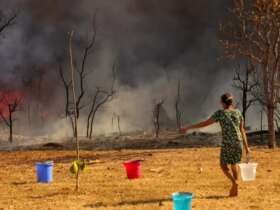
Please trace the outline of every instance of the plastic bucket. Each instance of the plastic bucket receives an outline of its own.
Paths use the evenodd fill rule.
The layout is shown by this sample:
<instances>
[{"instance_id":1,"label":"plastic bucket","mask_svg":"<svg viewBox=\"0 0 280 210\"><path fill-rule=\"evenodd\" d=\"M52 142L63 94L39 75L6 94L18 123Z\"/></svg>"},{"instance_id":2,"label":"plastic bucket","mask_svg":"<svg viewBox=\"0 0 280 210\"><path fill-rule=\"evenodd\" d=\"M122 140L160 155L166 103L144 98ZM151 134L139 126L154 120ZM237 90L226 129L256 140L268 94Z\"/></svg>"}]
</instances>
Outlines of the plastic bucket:
<instances>
[{"instance_id":1,"label":"plastic bucket","mask_svg":"<svg viewBox=\"0 0 280 210\"><path fill-rule=\"evenodd\" d=\"M141 174L141 161L139 160L134 160L130 161L127 161L123 163L124 167L126 171L127 177L129 179L135 179L140 178Z\"/></svg>"},{"instance_id":2,"label":"plastic bucket","mask_svg":"<svg viewBox=\"0 0 280 210\"><path fill-rule=\"evenodd\" d=\"M41 162L36 163L37 180L37 182L42 183L48 183L52 182L53 178L53 162L51 161L41 163Z\"/></svg>"},{"instance_id":3,"label":"plastic bucket","mask_svg":"<svg viewBox=\"0 0 280 210\"><path fill-rule=\"evenodd\" d=\"M256 176L257 163L243 163L239 164L239 165L241 173L242 180L245 181L251 181L255 180Z\"/></svg>"},{"instance_id":4,"label":"plastic bucket","mask_svg":"<svg viewBox=\"0 0 280 210\"><path fill-rule=\"evenodd\" d=\"M191 210L192 208L192 202L193 194L188 192L176 192L172 194L173 204L173 210Z\"/></svg>"}]
</instances>

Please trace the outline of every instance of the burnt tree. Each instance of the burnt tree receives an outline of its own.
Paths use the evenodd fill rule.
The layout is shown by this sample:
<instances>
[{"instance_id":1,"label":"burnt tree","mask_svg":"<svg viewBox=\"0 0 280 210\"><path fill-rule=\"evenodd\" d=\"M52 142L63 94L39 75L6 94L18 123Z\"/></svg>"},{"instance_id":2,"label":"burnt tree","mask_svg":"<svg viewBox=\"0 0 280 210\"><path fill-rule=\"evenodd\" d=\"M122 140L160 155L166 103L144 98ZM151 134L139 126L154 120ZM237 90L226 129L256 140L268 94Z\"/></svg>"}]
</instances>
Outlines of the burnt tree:
<instances>
[{"instance_id":1,"label":"burnt tree","mask_svg":"<svg viewBox=\"0 0 280 210\"><path fill-rule=\"evenodd\" d=\"M19 109L22 102L22 98L20 97L10 97L10 93L8 92L1 95L0 102L3 106L4 104L4 110L0 110L0 115L1 119L9 129L9 140L12 144L13 140L14 122L15 120L14 115Z\"/></svg>"},{"instance_id":2,"label":"burnt tree","mask_svg":"<svg viewBox=\"0 0 280 210\"><path fill-rule=\"evenodd\" d=\"M240 65L238 65L238 67L235 71L234 77L233 80L233 87L241 91L242 105L242 113L244 120L245 125L246 123L246 114L248 110L254 103L258 101L258 99L257 98L253 96L253 92L254 92L258 85L258 81L253 80L253 76L255 72L255 67L249 62L248 62L245 67L245 73L243 69L242 71Z\"/></svg>"},{"instance_id":3,"label":"burnt tree","mask_svg":"<svg viewBox=\"0 0 280 210\"><path fill-rule=\"evenodd\" d=\"M74 113L76 113L78 119L79 119L81 111L89 105L85 102L86 96L86 87L85 89L86 84L86 80L87 76L90 72L90 70L88 70L86 65L88 60L89 56L93 53L96 40L96 26L95 21L96 17L94 16L92 23L92 32L90 36L90 38L83 50L82 59L80 68L77 68L74 64L75 62L74 55L72 55L74 69L73 78L74 81L77 81L76 94L76 100L75 102L69 97L70 91L72 85L72 81L66 78L61 64L59 64L59 69L58 67L60 77L65 91L65 117L69 117L73 130L74 137L77 132L77 131L74 126Z\"/></svg>"},{"instance_id":4,"label":"burnt tree","mask_svg":"<svg viewBox=\"0 0 280 210\"><path fill-rule=\"evenodd\" d=\"M17 110L20 104L20 100L16 98L15 99L11 101L7 100L7 98L4 93L3 95L2 93L0 100L1 103L5 106L8 111L8 113L4 113L4 111L2 110L0 110L0 115L1 119L5 124L5 125L9 127L9 141L12 142L13 140L13 124L14 120L13 115ZM18 15L18 12L15 12L15 13L9 16L1 15L0 13L0 35L2 35L5 31L8 28L14 24L16 19Z\"/></svg>"},{"instance_id":5,"label":"burnt tree","mask_svg":"<svg viewBox=\"0 0 280 210\"><path fill-rule=\"evenodd\" d=\"M112 98L114 94L114 91L109 91L103 90L98 87L97 87L91 103L89 113L87 119L87 125L86 136L91 139L92 137L93 130L93 126L96 114L102 106Z\"/></svg>"},{"instance_id":6,"label":"burnt tree","mask_svg":"<svg viewBox=\"0 0 280 210\"><path fill-rule=\"evenodd\" d=\"M153 122L154 126L155 136L157 138L159 137L160 127L160 116L163 104L164 104L165 100L163 99L161 100L154 105L153 114Z\"/></svg>"},{"instance_id":7,"label":"burnt tree","mask_svg":"<svg viewBox=\"0 0 280 210\"><path fill-rule=\"evenodd\" d=\"M120 123L120 115L117 115L117 124L120 137L122 135Z\"/></svg>"},{"instance_id":8,"label":"burnt tree","mask_svg":"<svg viewBox=\"0 0 280 210\"><path fill-rule=\"evenodd\" d=\"M178 80L177 87L177 93L175 101L175 110L176 118L177 128L180 129L181 127L182 122L181 121L182 115L181 106L180 108L181 102L181 84L180 80Z\"/></svg>"},{"instance_id":9,"label":"burnt tree","mask_svg":"<svg viewBox=\"0 0 280 210\"><path fill-rule=\"evenodd\" d=\"M77 98L76 104L77 110L76 109L78 119L80 115L80 110L84 108L85 106L86 105L82 105L82 100L84 97L86 92L85 85L86 81L86 77L89 73L90 72L86 71L86 66L89 55L93 52L96 40L96 30L95 19L93 20L92 29L93 27L91 38L87 45L84 49L83 51L82 62L80 69L76 68L78 74L79 88L79 92Z\"/></svg>"},{"instance_id":10,"label":"burnt tree","mask_svg":"<svg viewBox=\"0 0 280 210\"><path fill-rule=\"evenodd\" d=\"M275 0L250 0L246 1L242 0L234 0L234 6L229 11L229 15L221 25L220 29L221 33L221 42L224 47L225 57L237 59L244 58L248 60L258 67L259 82L261 87L259 98L266 110L268 123L268 144L269 148L276 148L275 121L275 111L277 103L277 99L276 95L279 90L278 84L280 79L280 19L280 2Z\"/></svg>"},{"instance_id":11,"label":"burnt tree","mask_svg":"<svg viewBox=\"0 0 280 210\"><path fill-rule=\"evenodd\" d=\"M275 112L275 122L278 133L280 133L280 110L279 103Z\"/></svg>"},{"instance_id":12,"label":"burnt tree","mask_svg":"<svg viewBox=\"0 0 280 210\"><path fill-rule=\"evenodd\" d=\"M59 75L61 79L65 92L65 109L64 107L65 117L68 118L69 118L72 128L73 134L74 137L76 133L76 130L74 125L73 108L71 111L70 106L71 102L70 97L70 88L72 83L71 79L69 82L66 78L63 71L62 64L59 64Z\"/></svg>"},{"instance_id":13,"label":"burnt tree","mask_svg":"<svg viewBox=\"0 0 280 210\"><path fill-rule=\"evenodd\" d=\"M93 130L93 126L95 118L97 113L106 103L112 99L116 92L115 89L116 72L117 64L115 61L112 68L112 78L113 76L111 87L109 91L99 88L101 87L96 87L96 90L91 100L90 106L87 119L87 125L86 136L91 139L92 138Z\"/></svg>"}]
</instances>

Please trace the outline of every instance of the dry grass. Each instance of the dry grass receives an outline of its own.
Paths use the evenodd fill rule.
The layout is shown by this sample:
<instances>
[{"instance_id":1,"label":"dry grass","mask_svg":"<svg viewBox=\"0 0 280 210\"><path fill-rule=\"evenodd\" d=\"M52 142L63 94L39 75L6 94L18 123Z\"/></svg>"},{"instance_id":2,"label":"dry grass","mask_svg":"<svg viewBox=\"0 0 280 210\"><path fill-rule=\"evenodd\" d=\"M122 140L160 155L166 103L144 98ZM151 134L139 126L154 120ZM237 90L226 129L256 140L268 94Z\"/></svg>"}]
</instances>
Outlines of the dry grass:
<instances>
[{"instance_id":1,"label":"dry grass","mask_svg":"<svg viewBox=\"0 0 280 210\"><path fill-rule=\"evenodd\" d=\"M221 172L218 166L219 149L204 149L189 149L142 151L82 152L82 156L90 160L97 158L102 162L87 166L88 170L81 176L82 184L79 194L74 192L74 178L68 171L70 163L74 156L74 152L66 151L10 152L2 152L0 163L0 209L30 210L35 209L62 209L135 210L171 210L173 206L169 196L176 191L187 191L194 192L196 196L193 203L193 209L204 210L210 209L243 210L247 209L280 210L280 150L255 149L254 154L255 159L259 164L257 180L253 182L240 184L240 196L236 198L228 198L227 196L230 185ZM54 179L53 184L36 184L35 179L35 173L34 162L49 159L55 160ZM129 158L143 158L143 178L135 181L130 181L126 179L121 163ZM204 170L200 173L201 166Z\"/></svg>"}]
</instances>

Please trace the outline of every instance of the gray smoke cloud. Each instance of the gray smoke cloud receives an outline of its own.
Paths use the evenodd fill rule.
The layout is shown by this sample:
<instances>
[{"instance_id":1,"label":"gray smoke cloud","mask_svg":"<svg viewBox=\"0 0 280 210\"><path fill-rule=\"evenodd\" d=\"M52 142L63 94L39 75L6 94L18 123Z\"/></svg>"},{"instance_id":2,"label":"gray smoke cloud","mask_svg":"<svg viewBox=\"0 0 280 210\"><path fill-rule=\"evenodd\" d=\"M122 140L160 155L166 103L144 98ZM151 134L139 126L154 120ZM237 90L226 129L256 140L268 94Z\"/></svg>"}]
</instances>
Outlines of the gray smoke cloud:
<instances>
[{"instance_id":1,"label":"gray smoke cloud","mask_svg":"<svg viewBox=\"0 0 280 210\"><path fill-rule=\"evenodd\" d=\"M46 77L45 86L51 86L55 89L51 97L57 99L52 101L56 107L63 107L63 92L57 74L57 56L63 59L67 69L67 35L71 30L75 30L75 51L76 59L79 60L81 55L81 49L85 44L89 34L92 17L96 13L97 33L97 40L94 54L90 58L86 66L94 72L88 76L88 88L92 90L94 86L109 86L111 79L111 67L115 59L118 58L119 66L117 73L118 89L117 97L106 106L98 116L96 130L102 132L109 129L112 114L116 113L122 116L124 130L148 129L151 125L151 114L154 101L166 98L165 107L170 118L174 118L174 111L173 107L177 80L180 79L182 83L183 106L185 121L192 121L207 116L219 107L219 95L231 89L232 67L224 61L219 59L222 54L218 39L218 25L226 14L229 2L221 0L206 1L202 0L193 1L187 0L83 0L79 1L71 0L46 0L42 1L34 0L1 0L0 5L1 10L20 8L20 14L16 24L6 32L6 36L0 38L1 81L10 81L15 78L13 72L17 69L25 76L32 75L32 66L39 66L44 68ZM46 102L50 108L50 103Z\"/></svg>"}]
</instances>

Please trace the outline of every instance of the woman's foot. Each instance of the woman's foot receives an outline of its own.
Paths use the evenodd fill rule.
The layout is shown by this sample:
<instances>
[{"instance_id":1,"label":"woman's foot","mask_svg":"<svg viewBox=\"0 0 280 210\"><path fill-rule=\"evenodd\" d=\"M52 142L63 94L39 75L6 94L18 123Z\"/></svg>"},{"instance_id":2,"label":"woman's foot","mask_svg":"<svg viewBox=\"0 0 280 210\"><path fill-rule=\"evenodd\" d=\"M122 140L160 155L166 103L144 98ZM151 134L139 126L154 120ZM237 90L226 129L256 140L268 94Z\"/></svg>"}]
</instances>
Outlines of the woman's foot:
<instances>
[{"instance_id":1,"label":"woman's foot","mask_svg":"<svg viewBox=\"0 0 280 210\"><path fill-rule=\"evenodd\" d=\"M232 188L231 188L229 196L231 197L235 197L238 196L238 184L237 183L233 183Z\"/></svg>"}]
</instances>

